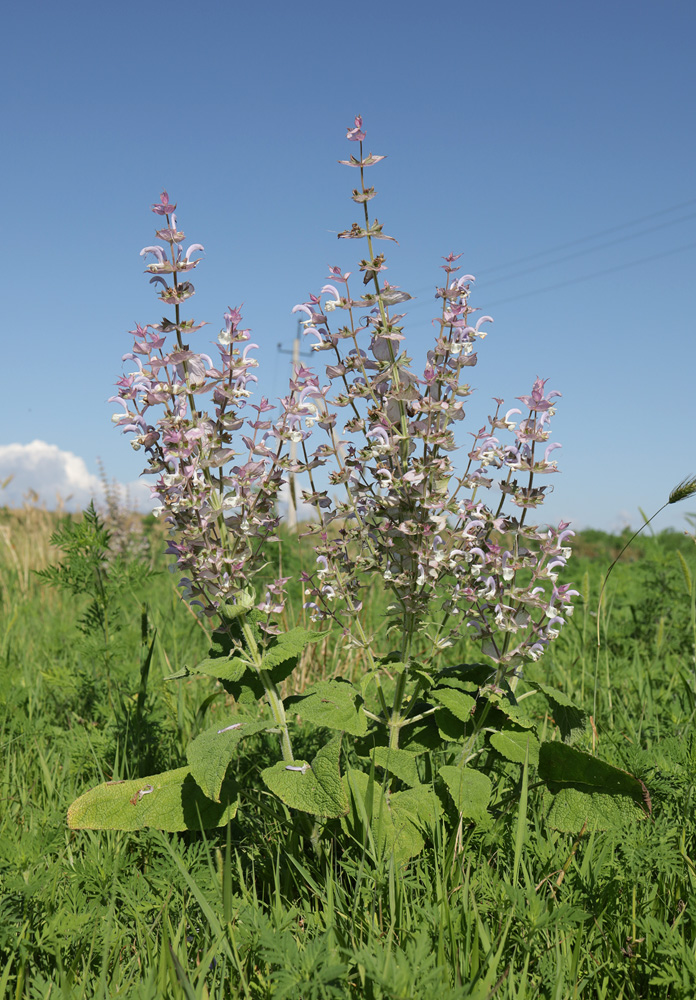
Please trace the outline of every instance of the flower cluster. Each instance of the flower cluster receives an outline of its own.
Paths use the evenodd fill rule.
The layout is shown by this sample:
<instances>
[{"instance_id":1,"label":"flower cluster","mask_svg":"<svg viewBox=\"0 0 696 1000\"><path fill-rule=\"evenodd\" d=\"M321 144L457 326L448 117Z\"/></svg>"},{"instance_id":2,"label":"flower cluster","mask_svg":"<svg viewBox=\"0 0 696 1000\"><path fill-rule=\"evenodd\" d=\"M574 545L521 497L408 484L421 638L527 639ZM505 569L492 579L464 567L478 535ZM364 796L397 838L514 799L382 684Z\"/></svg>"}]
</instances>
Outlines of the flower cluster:
<instances>
[{"instance_id":1,"label":"flower cluster","mask_svg":"<svg viewBox=\"0 0 696 1000\"><path fill-rule=\"evenodd\" d=\"M274 430L268 414L275 409L264 397L257 405L249 402L257 362L251 353L255 347L236 307L224 313L225 325L217 338L217 360L185 343L205 325L181 318L181 304L195 292L190 280L180 281L180 273L192 271L200 262L201 244L194 244L182 251L183 232L178 230L175 208L165 190L151 211L166 218L166 226L155 233L164 245L145 246L140 255L155 258L146 268L162 302L174 308L174 318L134 329L134 349L122 358L136 366L117 381L118 394L110 398L123 408L112 419L123 431L133 434L132 447L145 450L148 462L145 472L157 476L151 495L159 502L156 511L172 527L168 551L175 556L185 592L212 615L224 602L234 602L249 583L254 568L262 557L263 542L275 532L278 522L276 505L283 478L281 455L285 417ZM270 617L283 610L285 579L273 582L259 608L268 614L267 630L275 631ZM245 420L244 409L248 406L256 412L253 419Z\"/></svg>"},{"instance_id":2,"label":"flower cluster","mask_svg":"<svg viewBox=\"0 0 696 1000\"><path fill-rule=\"evenodd\" d=\"M347 273L333 266L319 294L296 306L315 352L327 352L326 384L305 367L296 371L292 395L282 401L287 424L305 456L296 466L310 481L302 499L316 509L316 572L305 575L306 604L315 620L334 618L357 644L367 641L358 622L366 588L376 573L384 580L393 597L389 612L405 658L415 634L425 633L433 650L444 649L465 633L476 637L503 675L514 672L525 660L538 658L571 611L574 592L557 580L568 557L568 524L545 530L525 524L527 512L542 504L547 486L535 486L535 477L558 471L550 453L560 445L548 443L555 391L545 393L545 381L537 377L530 395L518 397L528 414L515 407L502 414L502 399L487 426L476 432L466 467L458 472L452 459L457 424L465 418L465 401L472 391L464 376L477 362L476 348L491 317L475 318L470 301L472 275L458 276L457 254L444 257L445 282L435 291L442 308L434 322L437 332L423 371L417 374L402 344L404 314L397 309L412 297L381 278L386 255L374 251L375 240L392 240L367 210L375 188L365 186L364 170L384 158L363 153L364 127L359 116L346 138L359 144L360 154L339 162L360 170L361 186L352 193L364 216L338 238L366 240L368 254L360 263L364 291L354 298ZM319 487L317 468L329 466L328 483L340 493L335 499ZM307 439L322 431L322 442L310 452ZM499 496L487 505L481 496L495 487ZM510 443L501 443L500 432L513 435ZM507 500L513 511L502 512Z\"/></svg>"}]
</instances>

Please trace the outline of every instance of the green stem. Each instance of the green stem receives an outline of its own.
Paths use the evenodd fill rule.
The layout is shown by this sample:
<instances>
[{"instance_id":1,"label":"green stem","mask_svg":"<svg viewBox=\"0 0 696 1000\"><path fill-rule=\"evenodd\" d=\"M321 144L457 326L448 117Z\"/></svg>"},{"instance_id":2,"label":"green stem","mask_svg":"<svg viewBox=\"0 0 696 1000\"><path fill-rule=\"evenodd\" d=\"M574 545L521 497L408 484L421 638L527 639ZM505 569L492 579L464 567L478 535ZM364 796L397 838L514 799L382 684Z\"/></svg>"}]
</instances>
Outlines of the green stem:
<instances>
[{"instance_id":1,"label":"green stem","mask_svg":"<svg viewBox=\"0 0 696 1000\"><path fill-rule=\"evenodd\" d=\"M405 697L409 671L409 664L412 642L416 623L414 614L408 614L405 621L404 638L402 645L401 654L405 666L398 678L395 687L393 702L388 724L390 736L389 743L391 749L398 749L400 732L405 718L402 712Z\"/></svg>"},{"instance_id":2,"label":"green stem","mask_svg":"<svg viewBox=\"0 0 696 1000\"><path fill-rule=\"evenodd\" d=\"M245 615L241 615L239 620L253 663L264 689L265 695L272 712L274 720L280 731L283 760L289 763L293 762L294 758L283 701L280 695L276 684L269 671L263 668L263 657Z\"/></svg>"}]
</instances>

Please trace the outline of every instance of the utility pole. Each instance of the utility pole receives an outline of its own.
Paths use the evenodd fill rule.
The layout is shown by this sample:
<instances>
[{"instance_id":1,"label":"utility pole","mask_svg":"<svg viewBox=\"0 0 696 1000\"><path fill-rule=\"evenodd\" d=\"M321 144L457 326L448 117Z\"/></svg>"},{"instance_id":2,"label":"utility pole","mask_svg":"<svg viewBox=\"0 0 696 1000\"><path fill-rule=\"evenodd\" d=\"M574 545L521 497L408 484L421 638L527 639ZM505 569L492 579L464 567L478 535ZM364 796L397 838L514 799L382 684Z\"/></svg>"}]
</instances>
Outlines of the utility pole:
<instances>
[{"instance_id":1,"label":"utility pole","mask_svg":"<svg viewBox=\"0 0 696 1000\"><path fill-rule=\"evenodd\" d=\"M290 448L290 459L292 468L289 475L289 490L287 523L289 532L294 533L297 529L297 519L298 505L296 479L294 468L297 456L297 445L295 441L291 441ZM282 343L278 343L277 348L279 353L292 354L292 366L293 378L299 365L300 357L300 334L303 323L298 320L297 328L291 352L283 348Z\"/></svg>"}]
</instances>

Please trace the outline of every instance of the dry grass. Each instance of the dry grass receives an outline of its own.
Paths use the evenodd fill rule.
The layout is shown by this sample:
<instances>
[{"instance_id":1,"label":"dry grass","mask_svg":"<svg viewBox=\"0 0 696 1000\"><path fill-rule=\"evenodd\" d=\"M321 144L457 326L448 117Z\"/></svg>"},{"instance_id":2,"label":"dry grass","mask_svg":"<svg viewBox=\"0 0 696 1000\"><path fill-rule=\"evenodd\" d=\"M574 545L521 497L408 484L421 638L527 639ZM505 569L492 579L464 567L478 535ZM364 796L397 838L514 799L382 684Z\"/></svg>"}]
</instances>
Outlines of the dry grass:
<instances>
[{"instance_id":1,"label":"dry grass","mask_svg":"<svg viewBox=\"0 0 696 1000\"><path fill-rule=\"evenodd\" d=\"M29 494L21 508L0 507L0 577L3 582L3 593L11 591L25 599L39 584L33 577L34 571L46 568L57 556L57 550L50 545L50 539L64 514L63 510L49 511L39 503L35 494Z\"/></svg>"}]
</instances>

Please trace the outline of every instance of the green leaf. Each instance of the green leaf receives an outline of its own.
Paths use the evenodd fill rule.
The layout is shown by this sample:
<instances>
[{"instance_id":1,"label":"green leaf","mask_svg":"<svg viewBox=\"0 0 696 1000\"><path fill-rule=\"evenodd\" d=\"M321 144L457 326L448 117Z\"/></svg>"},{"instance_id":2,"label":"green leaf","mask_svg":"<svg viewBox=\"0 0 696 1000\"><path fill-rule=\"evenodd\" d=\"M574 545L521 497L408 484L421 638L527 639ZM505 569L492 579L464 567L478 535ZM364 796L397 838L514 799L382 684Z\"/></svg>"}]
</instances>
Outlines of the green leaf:
<instances>
[{"instance_id":1,"label":"green leaf","mask_svg":"<svg viewBox=\"0 0 696 1000\"><path fill-rule=\"evenodd\" d=\"M476 693L480 687L484 687L495 673L490 664L474 663L476 664L461 664L444 667L436 676L439 683L452 687L459 687L472 693Z\"/></svg>"},{"instance_id":2,"label":"green leaf","mask_svg":"<svg viewBox=\"0 0 696 1000\"><path fill-rule=\"evenodd\" d=\"M233 682L240 681L250 666L246 661L237 656L228 657L222 656L206 657L189 671L193 674L202 674L216 678L220 680Z\"/></svg>"},{"instance_id":3,"label":"green leaf","mask_svg":"<svg viewBox=\"0 0 696 1000\"><path fill-rule=\"evenodd\" d=\"M240 655L242 659L249 658L250 648L247 636L242 625L246 626L257 646L263 645L265 638L257 623L264 620L264 616L253 607L249 608L245 606L228 604L223 606L220 611L221 624L213 630L209 652L210 658L228 657ZM240 623L239 618L244 614L244 622Z\"/></svg>"},{"instance_id":4,"label":"green leaf","mask_svg":"<svg viewBox=\"0 0 696 1000\"><path fill-rule=\"evenodd\" d=\"M327 635L328 631L321 632L311 631L301 627L296 627L284 633L279 634L263 652L262 667L269 671L288 660L298 657L308 644L317 642Z\"/></svg>"},{"instance_id":5,"label":"green leaf","mask_svg":"<svg viewBox=\"0 0 696 1000\"><path fill-rule=\"evenodd\" d=\"M457 810L462 815L476 821L482 820L486 815L492 792L492 785L490 780L485 774L468 767L448 766L441 767L438 774L443 778Z\"/></svg>"},{"instance_id":6,"label":"green leaf","mask_svg":"<svg viewBox=\"0 0 696 1000\"><path fill-rule=\"evenodd\" d=\"M430 750L436 750L441 748L441 740L434 719L431 717L412 724L407 724L400 730L400 747L405 750L418 755Z\"/></svg>"},{"instance_id":7,"label":"green leaf","mask_svg":"<svg viewBox=\"0 0 696 1000\"><path fill-rule=\"evenodd\" d=\"M435 676L435 680L438 685L462 691L472 695L476 697L480 689L480 685L470 680L462 679L448 675L444 672L438 672Z\"/></svg>"},{"instance_id":8,"label":"green leaf","mask_svg":"<svg viewBox=\"0 0 696 1000\"><path fill-rule=\"evenodd\" d=\"M384 769L397 777L411 787L421 784L416 762L416 754L403 749L392 749L385 746L373 748L370 752L370 757L374 762L375 766Z\"/></svg>"},{"instance_id":9,"label":"green leaf","mask_svg":"<svg viewBox=\"0 0 696 1000\"><path fill-rule=\"evenodd\" d=\"M493 748L508 760L514 763L524 764L528 748L530 764L537 765L539 757L539 742L533 734L527 731L522 732L506 729L489 736L489 741Z\"/></svg>"},{"instance_id":10,"label":"green leaf","mask_svg":"<svg viewBox=\"0 0 696 1000\"><path fill-rule=\"evenodd\" d=\"M403 661L400 652L393 650L392 651L380 657L376 657L375 660L383 670L391 674L401 674L410 664Z\"/></svg>"},{"instance_id":11,"label":"green leaf","mask_svg":"<svg viewBox=\"0 0 696 1000\"><path fill-rule=\"evenodd\" d=\"M243 601L236 605L228 604L223 605L219 612L222 623L213 631L208 656L191 669L190 673L199 673L229 682L240 681L250 664L248 642L238 619L244 613L245 622L258 644L264 640L257 623L263 617L253 607L248 608L248 595Z\"/></svg>"},{"instance_id":12,"label":"green leaf","mask_svg":"<svg viewBox=\"0 0 696 1000\"><path fill-rule=\"evenodd\" d=\"M264 697L264 690L263 685L258 675L255 670L247 670L239 682L221 681L226 692L231 695L237 703L247 711L253 711L258 701Z\"/></svg>"},{"instance_id":13,"label":"green leaf","mask_svg":"<svg viewBox=\"0 0 696 1000\"><path fill-rule=\"evenodd\" d=\"M397 796L388 796L374 778L362 771L351 769L346 774L344 781L350 802L350 810L342 822L343 829L360 844L364 844L379 860L393 856L396 863L401 864L420 853L424 846L424 839L411 818L406 804L392 808L391 801Z\"/></svg>"},{"instance_id":14,"label":"green leaf","mask_svg":"<svg viewBox=\"0 0 696 1000\"><path fill-rule=\"evenodd\" d=\"M511 690L499 692L488 689L483 696L492 706L496 706L509 720L519 727L525 729L529 729L535 726L534 720L529 718L523 709L518 704Z\"/></svg>"},{"instance_id":15,"label":"green leaf","mask_svg":"<svg viewBox=\"0 0 696 1000\"><path fill-rule=\"evenodd\" d=\"M542 801L547 812L546 821L551 828L566 833L577 834L584 830L603 830L620 829L628 823L635 823L636 819L645 817L645 813L638 810L633 801L625 796L596 793L587 794L574 788L566 787L553 794L548 788L544 790Z\"/></svg>"},{"instance_id":16,"label":"green leaf","mask_svg":"<svg viewBox=\"0 0 696 1000\"><path fill-rule=\"evenodd\" d=\"M329 728L347 732L354 736L364 736L367 731L367 718L359 707L362 700L358 692L350 682L342 680L325 680L314 684L303 697L286 699L286 710L297 711L304 721Z\"/></svg>"},{"instance_id":17,"label":"green leaf","mask_svg":"<svg viewBox=\"0 0 696 1000\"><path fill-rule=\"evenodd\" d=\"M543 694L553 704L571 708L575 708L580 711L570 697L562 691L542 682L530 681L529 686L535 690Z\"/></svg>"},{"instance_id":18,"label":"green leaf","mask_svg":"<svg viewBox=\"0 0 696 1000\"><path fill-rule=\"evenodd\" d=\"M224 603L220 608L218 613L225 623L229 623L241 615L246 614L252 610L256 602L256 597L254 592L250 587L237 594L235 603Z\"/></svg>"},{"instance_id":19,"label":"green leaf","mask_svg":"<svg viewBox=\"0 0 696 1000\"><path fill-rule=\"evenodd\" d=\"M428 830L434 827L443 811L441 803L432 786L422 784L411 788L391 794L389 801L396 824L400 822L401 817L408 819L413 823Z\"/></svg>"},{"instance_id":20,"label":"green leaf","mask_svg":"<svg viewBox=\"0 0 696 1000\"><path fill-rule=\"evenodd\" d=\"M170 832L207 829L222 826L236 815L238 804L238 786L232 781L223 782L219 803L214 802L204 794L187 767L133 780L104 783L88 791L73 802L68 811L68 826L73 829L101 829L133 831L151 827Z\"/></svg>"},{"instance_id":21,"label":"green leaf","mask_svg":"<svg viewBox=\"0 0 696 1000\"><path fill-rule=\"evenodd\" d=\"M191 669L185 666L183 668L175 673L168 675L164 676L163 680L166 682L182 679L191 676Z\"/></svg>"},{"instance_id":22,"label":"green leaf","mask_svg":"<svg viewBox=\"0 0 696 1000\"><path fill-rule=\"evenodd\" d=\"M348 811L348 802L341 779L340 770L340 759L341 735L333 739L320 750L310 764L300 759L291 765L281 761L261 772L261 777L268 788L289 807L321 817L340 817Z\"/></svg>"},{"instance_id":23,"label":"green leaf","mask_svg":"<svg viewBox=\"0 0 696 1000\"><path fill-rule=\"evenodd\" d=\"M407 751L415 756L434 750L441 749L442 741L432 715L426 719L404 725L400 731L400 749ZM376 747L388 747L389 736L386 727L380 723L370 730L367 735L354 741L353 747L358 757L368 758Z\"/></svg>"},{"instance_id":24,"label":"green leaf","mask_svg":"<svg viewBox=\"0 0 696 1000\"><path fill-rule=\"evenodd\" d=\"M275 684L279 684L289 676L296 667L299 655L309 643L318 641L329 632L311 632L302 628L296 628L273 638L264 650L263 645L265 640L256 623L261 616L254 610L247 615L247 624L251 624L255 640L262 653L262 669L267 670ZM224 674L209 664L204 671L222 680L228 693L232 694L237 701L251 702L264 696L264 688L256 669L249 661L242 658L235 661L244 664L245 669L237 673L226 668ZM247 649L247 644L238 622L232 622L230 627L234 637Z\"/></svg>"},{"instance_id":25,"label":"green leaf","mask_svg":"<svg viewBox=\"0 0 696 1000\"><path fill-rule=\"evenodd\" d=\"M220 792L227 769L234 756L239 742L245 738L268 728L269 722L236 717L227 725L219 723L203 732L188 745L186 752L187 759L191 773L205 795L216 802L220 802Z\"/></svg>"},{"instance_id":26,"label":"green leaf","mask_svg":"<svg viewBox=\"0 0 696 1000\"><path fill-rule=\"evenodd\" d=\"M530 687L536 690L546 698L551 708L554 721L560 730L562 739L566 742L571 742L585 726L586 713L576 706L572 700L564 693L549 685L539 682L530 682Z\"/></svg>"},{"instance_id":27,"label":"green leaf","mask_svg":"<svg viewBox=\"0 0 696 1000\"><path fill-rule=\"evenodd\" d=\"M631 774L576 748L560 742L545 742L541 744L539 758L539 777L550 786L552 790L562 788L574 788L581 792L628 796L641 805L646 801L647 789L643 782Z\"/></svg>"},{"instance_id":28,"label":"green leaf","mask_svg":"<svg viewBox=\"0 0 696 1000\"><path fill-rule=\"evenodd\" d=\"M466 723L471 721L472 715L476 707L476 701L471 695L451 687L440 687L431 692L431 697L455 716L459 720Z\"/></svg>"},{"instance_id":29,"label":"green leaf","mask_svg":"<svg viewBox=\"0 0 696 1000\"><path fill-rule=\"evenodd\" d=\"M458 742L470 736L472 731L472 727L471 723L466 723L455 717L448 709L442 708L438 708L434 716L439 734L442 740L453 742Z\"/></svg>"}]
</instances>

